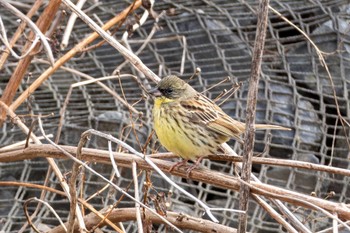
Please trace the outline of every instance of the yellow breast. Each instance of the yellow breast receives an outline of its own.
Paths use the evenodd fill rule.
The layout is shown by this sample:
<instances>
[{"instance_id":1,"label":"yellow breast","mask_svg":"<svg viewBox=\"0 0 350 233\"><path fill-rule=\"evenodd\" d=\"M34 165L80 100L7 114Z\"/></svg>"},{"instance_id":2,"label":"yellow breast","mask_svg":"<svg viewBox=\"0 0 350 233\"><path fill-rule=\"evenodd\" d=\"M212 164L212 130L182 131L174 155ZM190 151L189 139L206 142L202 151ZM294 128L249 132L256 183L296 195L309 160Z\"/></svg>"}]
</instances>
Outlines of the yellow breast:
<instances>
[{"instance_id":1,"label":"yellow breast","mask_svg":"<svg viewBox=\"0 0 350 233\"><path fill-rule=\"evenodd\" d=\"M200 144L197 140L196 136L196 132L185 132L184 129L186 129L183 124L192 124L189 122L185 122L179 118L176 112L178 107L172 100L167 99L163 97L160 97L155 100L153 111L154 128L160 142L167 150L185 159L194 160L198 157L208 155L213 153L209 151L208 145Z\"/></svg>"}]
</instances>

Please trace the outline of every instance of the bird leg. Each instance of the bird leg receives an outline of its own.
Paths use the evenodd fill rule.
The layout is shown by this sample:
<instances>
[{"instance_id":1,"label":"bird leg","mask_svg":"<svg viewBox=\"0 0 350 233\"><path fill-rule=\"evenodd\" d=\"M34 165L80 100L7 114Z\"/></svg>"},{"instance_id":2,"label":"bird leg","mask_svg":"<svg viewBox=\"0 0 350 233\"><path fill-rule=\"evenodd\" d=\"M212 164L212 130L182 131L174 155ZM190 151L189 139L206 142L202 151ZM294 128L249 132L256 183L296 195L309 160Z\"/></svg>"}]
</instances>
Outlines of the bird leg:
<instances>
[{"instance_id":1,"label":"bird leg","mask_svg":"<svg viewBox=\"0 0 350 233\"><path fill-rule=\"evenodd\" d=\"M183 166L187 164L188 160L186 159L181 160L183 161L178 162L172 166L169 170L169 172L173 171L174 168L175 170L175 168Z\"/></svg>"},{"instance_id":2,"label":"bird leg","mask_svg":"<svg viewBox=\"0 0 350 233\"><path fill-rule=\"evenodd\" d=\"M186 172L188 179L189 177L189 176L192 170L199 166L200 162L202 161L204 157L198 157L193 165L188 168Z\"/></svg>"}]
</instances>

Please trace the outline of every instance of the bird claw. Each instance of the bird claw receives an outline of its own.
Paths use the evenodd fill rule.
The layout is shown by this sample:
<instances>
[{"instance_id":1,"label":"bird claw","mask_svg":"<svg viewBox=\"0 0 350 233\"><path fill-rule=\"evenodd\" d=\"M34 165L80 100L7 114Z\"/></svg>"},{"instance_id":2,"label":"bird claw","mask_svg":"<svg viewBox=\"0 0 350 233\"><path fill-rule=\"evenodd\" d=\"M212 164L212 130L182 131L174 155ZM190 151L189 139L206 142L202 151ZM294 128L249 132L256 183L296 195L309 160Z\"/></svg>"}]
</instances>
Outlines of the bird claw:
<instances>
[{"instance_id":1,"label":"bird claw","mask_svg":"<svg viewBox=\"0 0 350 233\"><path fill-rule=\"evenodd\" d=\"M186 171L187 178L190 178L190 174L194 168L195 170L195 168L199 166L197 164L193 164L195 165L190 166Z\"/></svg>"},{"instance_id":2,"label":"bird claw","mask_svg":"<svg viewBox=\"0 0 350 233\"><path fill-rule=\"evenodd\" d=\"M190 174L192 171L194 169L198 167L203 158L204 157L198 157L193 165L191 166L186 170L187 178L189 178Z\"/></svg>"},{"instance_id":3,"label":"bird claw","mask_svg":"<svg viewBox=\"0 0 350 233\"><path fill-rule=\"evenodd\" d=\"M198 157L193 165L192 165L187 169L186 170L187 177L188 179L192 170L198 167L203 158L204 157ZM188 160L183 160L173 165L169 170L169 172L173 171L174 169L178 167L185 166L187 164Z\"/></svg>"},{"instance_id":4,"label":"bird claw","mask_svg":"<svg viewBox=\"0 0 350 233\"><path fill-rule=\"evenodd\" d=\"M187 164L188 160L183 160L179 162L178 162L172 166L169 170L169 172L172 172L175 168L183 166Z\"/></svg>"}]
</instances>

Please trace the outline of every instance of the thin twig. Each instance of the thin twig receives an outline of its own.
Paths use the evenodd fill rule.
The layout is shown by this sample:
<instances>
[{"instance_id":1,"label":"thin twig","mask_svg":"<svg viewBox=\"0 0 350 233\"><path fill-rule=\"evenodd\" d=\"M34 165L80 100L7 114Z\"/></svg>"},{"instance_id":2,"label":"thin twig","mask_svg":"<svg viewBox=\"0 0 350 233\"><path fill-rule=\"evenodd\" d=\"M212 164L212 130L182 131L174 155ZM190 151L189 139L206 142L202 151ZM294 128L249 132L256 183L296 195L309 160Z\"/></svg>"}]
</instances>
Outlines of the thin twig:
<instances>
[{"instance_id":1,"label":"thin twig","mask_svg":"<svg viewBox=\"0 0 350 233\"><path fill-rule=\"evenodd\" d=\"M4 6L5 8L9 10L18 17L22 19L20 20L26 21L26 22L28 25L35 33L40 39L47 54L48 58L49 62L50 60L51 65L53 65L55 61L54 60L53 54L50 46L48 42L46 37L36 25L34 22L33 22L25 15L16 8L14 7L9 3L5 0L0 0L0 5Z\"/></svg>"},{"instance_id":2,"label":"thin twig","mask_svg":"<svg viewBox=\"0 0 350 233\"><path fill-rule=\"evenodd\" d=\"M334 228L336 228L338 230L343 230L345 227L341 224L336 225L338 226L333 226L317 232L318 233L332 233L334 232ZM350 220L349 220L345 222L347 225L350 225Z\"/></svg>"},{"instance_id":3,"label":"thin twig","mask_svg":"<svg viewBox=\"0 0 350 233\"><path fill-rule=\"evenodd\" d=\"M252 159L252 163L255 164L263 164L267 165L287 167L294 168L299 168L304 169L310 171L319 171L331 173L346 176L350 176L350 170L336 167L333 167L329 165L324 165L301 161L285 159L270 158L258 157L253 157ZM236 156L234 157L222 155L214 155L207 157L211 160L223 161L242 162L243 160L242 156ZM167 153L163 153L165 154L159 154L159 156L155 156L155 158L162 157L174 157L172 156L168 156L171 154Z\"/></svg>"},{"instance_id":4,"label":"thin twig","mask_svg":"<svg viewBox=\"0 0 350 233\"><path fill-rule=\"evenodd\" d=\"M188 50L187 45L187 41L186 36L180 35L174 35L176 36L172 36L164 38L155 38L150 40L150 42L158 42L156 43L168 42L174 40L179 40L180 45L181 43L182 41L182 52L180 68L180 74L182 74L184 73L186 57L186 51ZM131 44L132 43L143 43L144 41L145 40L140 40L134 39L127 41ZM163 65L161 64L159 64L159 69L158 76L162 76L161 72L162 70ZM196 72L195 74L199 74L200 72L200 68L197 68ZM199 72L197 72L198 71L199 69Z\"/></svg>"},{"instance_id":5,"label":"thin twig","mask_svg":"<svg viewBox=\"0 0 350 233\"><path fill-rule=\"evenodd\" d=\"M204 232L233 233L237 233L236 229L231 227L225 226L221 224L213 223L212 221L194 217L189 215L168 211L166 216L163 216L176 226L189 232ZM136 221L136 208L121 208L119 209L113 209L110 214L109 219L114 222L127 221ZM163 220L153 213L147 210L145 210L144 214L146 219L150 220L153 224L162 224ZM88 225L93 226L99 223L99 218L92 213L85 217L86 222L91 223ZM50 233L64 233L64 232L61 226L58 226L50 231ZM161 232L173 232L172 228L171 230ZM102 226L106 224L104 222Z\"/></svg>"},{"instance_id":6,"label":"thin twig","mask_svg":"<svg viewBox=\"0 0 350 233\"><path fill-rule=\"evenodd\" d=\"M133 161L132 164L132 172L133 176L134 186L135 199L139 201L140 203L139 191L137 175L137 165L135 161ZM137 222L138 228L138 233L143 233L143 228L142 219L141 215L140 206L137 201L136 203L135 201L136 215Z\"/></svg>"},{"instance_id":7,"label":"thin twig","mask_svg":"<svg viewBox=\"0 0 350 233\"><path fill-rule=\"evenodd\" d=\"M35 24L29 20L26 22L30 25L36 25L39 30L30 32L26 42L22 50L25 51L31 46L32 42L38 35L43 36L41 45L43 45L45 49L50 49L50 46L49 46L45 36L41 34L46 33L56 13L59 9L60 4L62 0L50 0L47 4L44 10L40 15L38 19ZM28 71L28 68L33 58L40 49L39 43L35 48L34 52L19 61L16 65L15 71L11 72L11 77L8 82L1 98L2 101L9 105L11 104L23 79ZM5 117L5 111L0 111L0 125L2 124ZM49 63L52 65L54 61L53 59L49 59ZM25 101L29 96L29 94L25 97L20 101ZM11 107L13 111L16 110Z\"/></svg>"},{"instance_id":8,"label":"thin twig","mask_svg":"<svg viewBox=\"0 0 350 233\"><path fill-rule=\"evenodd\" d=\"M113 30L111 33L111 35L113 35L119 30L126 20L128 16L132 13L132 11L136 5L136 4L140 4L140 1L136 0L133 0L133 1L130 7L129 7L127 12L125 12L124 17L118 22L117 26ZM105 40L101 40L101 41L95 44L88 47L82 49L82 52L85 52L90 50L95 49L102 46L102 45L106 43L106 41ZM105 30L108 31L109 33L109 30ZM86 10L85 12L87 12Z\"/></svg>"},{"instance_id":9,"label":"thin twig","mask_svg":"<svg viewBox=\"0 0 350 233\"><path fill-rule=\"evenodd\" d=\"M100 27L90 18L83 12L76 7L70 0L63 0L61 1L65 4L73 11L90 27L103 38L112 46L120 52L123 56L127 58L134 67L142 73L144 74L150 79L156 82L160 80L160 78L155 74L146 66L145 66L143 62L129 50L119 43L114 37L110 35L106 32Z\"/></svg>"},{"instance_id":10,"label":"thin twig","mask_svg":"<svg viewBox=\"0 0 350 233\"><path fill-rule=\"evenodd\" d=\"M250 182L251 176L252 160L255 137L255 132L254 127L255 121L256 107L258 88L259 77L260 75L262 58L266 34L267 21L268 17L268 10L269 0L261 0L259 5L257 26L252 61L250 78L249 83L249 87L247 100L246 115L246 128L244 136L243 155L243 161L242 168L241 172L242 180L248 183ZM240 197L239 206L240 210L247 211L248 209L248 203L250 192L249 186L242 184L240 191ZM242 233L246 232L247 226L247 222L248 216L245 214L240 214L239 219L238 232Z\"/></svg>"},{"instance_id":11,"label":"thin twig","mask_svg":"<svg viewBox=\"0 0 350 233\"><path fill-rule=\"evenodd\" d=\"M26 182L0 181L0 187L3 186L16 186L27 187L31 188L38 189L60 195L67 198L67 194L63 192L53 188L41 185ZM98 211L91 205L86 201L82 199L78 198L78 200L82 205L88 209L100 219L104 225L108 224L111 227L117 232L119 228L110 220L103 215ZM75 229L78 229L79 225L75 223ZM91 224L90 227L91 229Z\"/></svg>"},{"instance_id":12,"label":"thin twig","mask_svg":"<svg viewBox=\"0 0 350 233\"><path fill-rule=\"evenodd\" d=\"M225 82L229 81L232 79L230 78L232 77L228 76L226 77L222 80L217 83L216 83L208 88L207 88L202 92L200 93L203 94L207 92L214 88L215 88L219 86Z\"/></svg>"},{"instance_id":13,"label":"thin twig","mask_svg":"<svg viewBox=\"0 0 350 233\"><path fill-rule=\"evenodd\" d=\"M337 96L335 87L332 76L330 72L327 64L325 60L323 55L328 53L326 53L320 50L317 46L306 33L293 23L285 17L275 9L269 5L269 9L274 13L280 17L289 24L302 34L310 43L315 50L319 58L322 65L325 69L331 85L333 93L333 95L336 107L337 114L343 127L345 138L346 136L346 141L348 145L348 148L350 148L350 141L347 134L345 125L349 126L350 128L350 123L342 116L340 110Z\"/></svg>"},{"instance_id":14,"label":"thin twig","mask_svg":"<svg viewBox=\"0 0 350 233\"><path fill-rule=\"evenodd\" d=\"M62 39L61 46L60 44L61 50L63 50L67 47L72 30L74 26L76 20L78 16L76 14L72 13L66 25L64 33ZM78 7L76 8L82 9L83 5L85 4L86 0L79 0L76 5Z\"/></svg>"},{"instance_id":15,"label":"thin twig","mask_svg":"<svg viewBox=\"0 0 350 233\"><path fill-rule=\"evenodd\" d=\"M64 178L55 161L51 158L46 158L49 164L52 168L56 175L63 189L66 193L68 197L69 198L70 198L69 191L69 187ZM0 101L0 107L1 107L6 110L8 116L12 118L12 120L25 134L29 134L29 130L27 127L20 119L4 102ZM83 224L84 225L80 225L81 229L85 229L85 226L82 220L82 214L78 206L76 206L77 210L76 211L79 224ZM31 138L35 143L36 144L42 144L38 138L32 133L31 134ZM45 139L47 140L48 138L45 134ZM41 123L40 117L39 119L39 123Z\"/></svg>"},{"instance_id":16,"label":"thin twig","mask_svg":"<svg viewBox=\"0 0 350 233\"><path fill-rule=\"evenodd\" d=\"M108 148L109 154L111 161L112 166L114 170L113 174L115 174L118 179L120 176L120 174L116 163L115 162L112 149L112 145L111 141L108 141Z\"/></svg>"},{"instance_id":17,"label":"thin twig","mask_svg":"<svg viewBox=\"0 0 350 233\"><path fill-rule=\"evenodd\" d=\"M350 232L350 226L349 226L344 222L338 218L338 217L331 214L331 213L320 207L319 206L304 200L300 199L299 198L298 202L303 203L306 207L314 209L319 211L326 215L327 217L332 219L339 223L349 230ZM271 197L277 198L281 198L281 195L277 194L261 189L242 180L241 181L241 182L253 189L257 192L262 193ZM336 216L336 213L335 214Z\"/></svg>"},{"instance_id":18,"label":"thin twig","mask_svg":"<svg viewBox=\"0 0 350 233\"><path fill-rule=\"evenodd\" d=\"M40 39L40 37L35 37L27 51L25 51L25 53L21 55L19 55L13 50L11 45L7 38L5 26L4 27L3 22L1 16L0 17L0 28L1 32L0 39L4 44L5 45L7 50L12 54L12 56L19 60L24 58L29 55L36 46Z\"/></svg>"},{"instance_id":19,"label":"thin twig","mask_svg":"<svg viewBox=\"0 0 350 233\"><path fill-rule=\"evenodd\" d=\"M135 55L139 55L144 49L148 44L153 36L157 30L157 27L159 27L155 24L147 37L142 43L142 44L135 53ZM128 63L129 63L129 60L126 60L116 68L112 73L114 75L118 73L116 72L120 72L123 67Z\"/></svg>"},{"instance_id":20,"label":"thin twig","mask_svg":"<svg viewBox=\"0 0 350 233\"><path fill-rule=\"evenodd\" d=\"M60 115L59 124L57 131L55 142L57 143L59 140L62 129L67 107L73 90L76 86L77 87L94 83L96 83L102 87L110 94L127 107L130 111L134 112L139 115L142 115L142 113L138 111L125 100L122 98L114 91L109 88L104 84L101 81L113 79L129 78L130 77L137 81L138 81L137 77L133 75L127 75L129 74L122 75L110 76L98 78L94 78L90 76L80 72L76 71L81 76L87 79L89 79L88 80L75 83L71 85L66 95L66 98L62 107L60 111ZM63 67L60 68L65 69L73 72L73 69Z\"/></svg>"},{"instance_id":21,"label":"thin twig","mask_svg":"<svg viewBox=\"0 0 350 233\"><path fill-rule=\"evenodd\" d=\"M30 225L36 232L40 233L40 232L34 225L31 221L31 218L28 213L27 208L28 204L32 201L36 201L41 203L48 207L49 209L54 215L58 220L60 224L67 233L67 229L63 222L55 210L46 202L42 200L35 197L33 197L28 199L24 202L23 206L26 218Z\"/></svg>"},{"instance_id":22,"label":"thin twig","mask_svg":"<svg viewBox=\"0 0 350 233\"><path fill-rule=\"evenodd\" d=\"M96 84L102 87L106 92L110 94L116 99L123 105L124 105L134 113L138 115L142 115L143 113L134 108L133 106L127 103L124 99L120 97L118 93L117 93L113 90L103 83L101 81L104 80L114 79L121 78L131 78L133 79L140 85L141 89L145 89L136 76L131 74L124 74L114 75L110 76L100 77L101 80L98 79L100 78L95 78L92 76L82 72L75 69L64 66L61 66L60 69L65 70L71 73L88 80L95 80L91 82L84 82L86 83L78 82L85 85L90 84L96 82ZM47 62L41 59L37 59L34 61L37 61L41 63L47 63ZM76 82L74 85L79 86Z\"/></svg>"},{"instance_id":23,"label":"thin twig","mask_svg":"<svg viewBox=\"0 0 350 233\"><path fill-rule=\"evenodd\" d=\"M145 10L142 15L137 22L133 24L131 28L123 33L122 37L122 41L124 42L127 49L131 51L132 51L130 46L127 41L128 38L131 33L132 33L145 23L147 19L150 14L150 11L148 10L152 9L154 2L155 1L149 1L150 5L150 9L145 8Z\"/></svg>"},{"instance_id":24,"label":"thin twig","mask_svg":"<svg viewBox=\"0 0 350 233\"><path fill-rule=\"evenodd\" d=\"M22 92L22 93L10 106L11 110L13 111L17 109L41 84L61 66L78 53L81 52L84 47L92 42L97 38L98 38L98 34L94 32L78 44L64 55L58 59L54 65L43 72L26 90ZM104 30L108 30L111 27L116 23L123 19L126 13L132 10L132 11L138 8L141 4L141 0L137 0L134 4L127 8L110 20L102 27Z\"/></svg>"},{"instance_id":25,"label":"thin twig","mask_svg":"<svg viewBox=\"0 0 350 233\"><path fill-rule=\"evenodd\" d=\"M29 144L34 143L32 139L27 139L22 141L21 141L5 146L0 148L0 152L3 152L7 150L10 150L20 147L22 147L24 144L26 148L27 146L26 147L27 143L28 140L28 145L31 145ZM45 137L40 136L36 138L40 139L38 140L43 140L44 138ZM51 138L54 136L51 134L49 134L48 137Z\"/></svg>"},{"instance_id":26,"label":"thin twig","mask_svg":"<svg viewBox=\"0 0 350 233\"><path fill-rule=\"evenodd\" d=\"M83 162L79 160L71 154L69 153L60 146L56 144L46 136L44 129L43 129L41 120L40 117L38 121L39 123L39 127L41 131L42 134L48 142L56 148L60 150L66 156L82 166L87 170L99 177L103 180L108 183L117 190L125 195L129 198L136 202L135 198L123 190L123 189L116 185L112 182L99 173L95 171L95 170L88 166ZM173 227L177 232L181 232L181 230L177 228L164 218L163 217L159 215L159 217L163 219L165 223L166 223ZM88 138L93 130L89 130L85 132L84 132L81 137L86 137ZM147 206L146 207L143 203L139 202L141 206L158 215L155 211ZM110 139L114 139L112 136ZM113 141L115 140L110 140Z\"/></svg>"},{"instance_id":27,"label":"thin twig","mask_svg":"<svg viewBox=\"0 0 350 233\"><path fill-rule=\"evenodd\" d=\"M159 175L178 190L199 204L205 211L211 219L212 221L217 222L219 222L218 221L211 212L211 208L210 208L203 202L193 195L188 192L184 189L178 185L167 176L166 176L160 168L149 158L143 154L137 151L133 148L127 144L122 141L119 140L110 135L108 135L93 129L88 130L84 132L86 133L90 133L106 139L114 142L122 146L133 154L141 158L147 162L154 170L158 172Z\"/></svg>"},{"instance_id":28,"label":"thin twig","mask_svg":"<svg viewBox=\"0 0 350 233\"><path fill-rule=\"evenodd\" d=\"M297 232L281 215L276 213L276 211L273 211L271 205L269 208L269 204L263 200L258 196L254 194L251 196L259 203L263 203L262 207L266 210L270 209L271 211L269 212L274 219L278 222L290 232ZM270 199L270 201L274 203L280 210L281 209L294 225L298 226L299 229L303 229L307 232L308 230L299 220L295 218L295 216L291 212L282 202L278 200ZM222 146L226 153L230 153L228 154L233 157L238 157L237 156L236 152L232 153L233 150L225 143ZM253 173L251 177L257 182L261 183L258 179ZM236 163L237 168L242 169L242 163ZM242 156L242 160L243 162L243 158Z\"/></svg>"},{"instance_id":29,"label":"thin twig","mask_svg":"<svg viewBox=\"0 0 350 233\"><path fill-rule=\"evenodd\" d=\"M69 189L71 198L70 201L70 209L68 221L68 228L67 232L69 233L73 233L76 214L76 207L78 207L77 202L76 182L79 174L79 170L80 165L78 163L74 162L73 162L71 175L69 183ZM77 149L76 158L80 160L81 160L82 156L82 148L86 143L87 139L82 137L78 144ZM83 229L79 229L80 232Z\"/></svg>"},{"instance_id":30,"label":"thin twig","mask_svg":"<svg viewBox=\"0 0 350 233\"><path fill-rule=\"evenodd\" d=\"M33 220L37 215L41 209L42 205L41 201L40 203L39 201L35 209L35 210L29 217L30 220L24 223L21 228L18 232L19 233L23 233L26 229L31 220ZM42 185L46 186L49 182L52 170L53 169L49 166L47 170L44 182L44 184ZM44 200L47 193L47 190L45 189L41 189L41 193L39 198L40 200Z\"/></svg>"}]
</instances>

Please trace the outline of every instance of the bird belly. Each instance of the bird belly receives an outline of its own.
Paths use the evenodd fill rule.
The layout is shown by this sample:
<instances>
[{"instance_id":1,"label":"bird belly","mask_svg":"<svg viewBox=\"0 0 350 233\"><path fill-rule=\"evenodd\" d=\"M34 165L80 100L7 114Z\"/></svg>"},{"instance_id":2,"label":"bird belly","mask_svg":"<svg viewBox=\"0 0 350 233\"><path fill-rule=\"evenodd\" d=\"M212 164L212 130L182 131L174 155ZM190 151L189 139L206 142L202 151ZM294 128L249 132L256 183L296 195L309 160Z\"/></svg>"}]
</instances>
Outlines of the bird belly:
<instances>
[{"instance_id":1,"label":"bird belly","mask_svg":"<svg viewBox=\"0 0 350 233\"><path fill-rule=\"evenodd\" d=\"M194 160L199 157L206 156L211 154L215 154L220 143L217 143L211 140L210 136L205 134L206 132L202 130L201 136L198 134L199 128L195 125L190 122L183 122L178 119L176 121L170 113L164 114L165 109L159 108L155 108L153 111L154 124L154 128L160 142L167 150L183 158L183 159ZM188 123L186 128L185 123ZM192 131L191 129L187 126L191 126Z\"/></svg>"}]
</instances>

